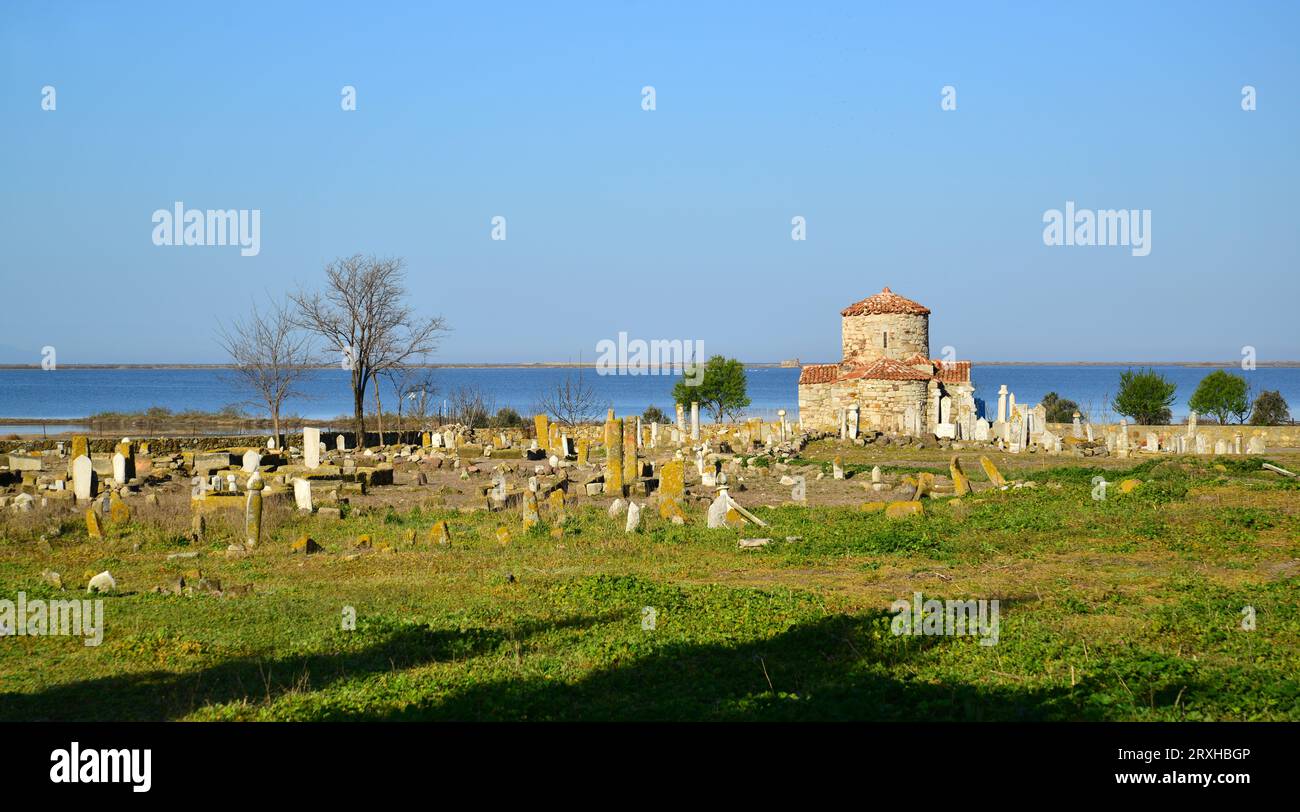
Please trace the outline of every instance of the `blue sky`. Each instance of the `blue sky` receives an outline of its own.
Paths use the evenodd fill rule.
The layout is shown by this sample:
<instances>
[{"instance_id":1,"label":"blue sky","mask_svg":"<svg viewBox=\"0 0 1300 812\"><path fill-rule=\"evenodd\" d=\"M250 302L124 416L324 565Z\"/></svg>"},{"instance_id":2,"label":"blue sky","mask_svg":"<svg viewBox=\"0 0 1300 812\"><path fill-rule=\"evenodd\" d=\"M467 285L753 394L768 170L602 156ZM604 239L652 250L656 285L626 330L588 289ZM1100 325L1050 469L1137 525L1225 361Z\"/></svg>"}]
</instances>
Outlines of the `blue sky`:
<instances>
[{"instance_id":1,"label":"blue sky","mask_svg":"<svg viewBox=\"0 0 1300 812\"><path fill-rule=\"evenodd\" d=\"M707 3L427 4L227 3L213 5L8 2L0 29L0 142L5 192L0 198L0 281L6 303L0 362L39 363L41 346L55 346L60 362L220 362L216 321L246 312L251 299L317 284L326 260L355 252L404 256L416 306L446 316L453 328L435 361L591 360L601 338L690 339L745 361L838 358L840 308L887 285L931 307L931 345L976 360L1233 360L1250 344L1261 361L1300 358L1300 238L1294 197L1300 175L1300 7L1293 3L1085 3L1063 8L987 3ZM261 253L242 258L237 248L154 246L152 212L181 200L189 207L260 209ZM1151 209L1152 253L1136 258L1125 248L1044 246L1042 214L1070 200L1083 209ZM506 216L508 239L490 240L491 217ZM807 217L807 240L790 240L792 216ZM1242 85L1257 88L1258 110L1241 110ZM356 87L357 111L340 110L342 86ZM939 109L943 86L956 87L957 110ZM641 110L642 86L655 86L657 110ZM57 110L41 110L43 86L56 88Z\"/></svg>"}]
</instances>

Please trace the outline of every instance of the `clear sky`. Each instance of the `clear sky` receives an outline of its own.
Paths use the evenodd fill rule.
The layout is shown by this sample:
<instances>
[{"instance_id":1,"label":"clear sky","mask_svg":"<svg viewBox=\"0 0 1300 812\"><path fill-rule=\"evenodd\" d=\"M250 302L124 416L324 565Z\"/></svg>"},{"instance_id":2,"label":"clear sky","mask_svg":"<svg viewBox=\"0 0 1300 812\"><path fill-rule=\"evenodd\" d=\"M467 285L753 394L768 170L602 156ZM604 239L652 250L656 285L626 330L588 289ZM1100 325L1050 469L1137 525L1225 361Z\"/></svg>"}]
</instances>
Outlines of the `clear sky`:
<instances>
[{"instance_id":1,"label":"clear sky","mask_svg":"<svg viewBox=\"0 0 1300 812\"><path fill-rule=\"evenodd\" d=\"M1233 360L1249 344L1261 361L1300 358L1300 237L1295 200L1300 173L1300 3L705 3L115 3L6 2L0 16L1 289L5 303L0 362L39 363L42 346L55 346L59 362L223 362L214 336L217 320L246 312L251 299L317 284L326 260L355 252L404 256L418 308L446 316L453 328L435 361L593 360L597 342L625 331L633 338L702 340L706 350L752 361L839 358L839 309L886 286L931 307L931 345L976 360ZM236 247L154 246L152 214L179 201L197 209L260 209L261 253L243 258ZM1134 257L1128 247L1043 245L1043 214L1070 201L1082 209L1150 209L1151 254ZM806 217L807 240L791 240L791 217ZM1256 87L1257 110L1242 111L1242 85ZM492 217L506 217L507 240L490 239ZM356 111L341 110L342 86L356 87ZM955 87L957 110L941 110L943 86ZM656 110L642 110L642 87L654 86ZM55 87L56 110L42 110L43 86Z\"/></svg>"}]
</instances>

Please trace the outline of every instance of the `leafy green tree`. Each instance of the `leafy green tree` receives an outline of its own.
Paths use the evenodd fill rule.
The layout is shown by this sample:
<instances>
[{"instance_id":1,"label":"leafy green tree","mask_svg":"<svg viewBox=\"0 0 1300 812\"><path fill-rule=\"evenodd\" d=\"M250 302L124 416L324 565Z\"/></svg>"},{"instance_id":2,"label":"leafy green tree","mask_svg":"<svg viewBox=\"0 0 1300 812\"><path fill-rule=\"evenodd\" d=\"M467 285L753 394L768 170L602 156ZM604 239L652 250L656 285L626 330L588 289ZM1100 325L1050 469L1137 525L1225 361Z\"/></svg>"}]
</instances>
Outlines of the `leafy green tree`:
<instances>
[{"instance_id":1,"label":"leafy green tree","mask_svg":"<svg viewBox=\"0 0 1300 812\"><path fill-rule=\"evenodd\" d=\"M1188 403L1191 408L1199 413L1214 415L1220 424L1226 424L1230 415L1236 417L1238 423L1243 423L1250 410L1248 396L1248 384L1244 378L1221 370L1217 370L1202 379Z\"/></svg>"},{"instance_id":2,"label":"leafy green tree","mask_svg":"<svg viewBox=\"0 0 1300 812\"><path fill-rule=\"evenodd\" d=\"M702 367L692 366L685 368L683 378L674 386L673 395L675 402L687 406L695 400L719 422L728 414L737 414L752 402L746 392L746 376L743 364L737 360L714 355Z\"/></svg>"},{"instance_id":3,"label":"leafy green tree","mask_svg":"<svg viewBox=\"0 0 1300 812\"><path fill-rule=\"evenodd\" d=\"M1267 390L1260 393L1254 402L1249 422L1253 425L1281 425L1290 423L1291 420L1287 403L1278 390Z\"/></svg>"},{"instance_id":4,"label":"leafy green tree","mask_svg":"<svg viewBox=\"0 0 1300 812\"><path fill-rule=\"evenodd\" d=\"M1132 418L1138 425L1159 425L1168 424L1172 417L1170 406L1173 402L1176 385L1152 369L1135 371L1130 369L1121 374L1120 387L1112 405L1117 413Z\"/></svg>"},{"instance_id":5,"label":"leafy green tree","mask_svg":"<svg viewBox=\"0 0 1300 812\"><path fill-rule=\"evenodd\" d=\"M526 422L515 409L508 407L503 407L497 410L495 415L488 420L488 426L491 428L513 428L523 426Z\"/></svg>"},{"instance_id":6,"label":"leafy green tree","mask_svg":"<svg viewBox=\"0 0 1300 812\"><path fill-rule=\"evenodd\" d=\"M666 417L663 411L656 406L650 404L643 413L642 420L648 423L662 423L666 422Z\"/></svg>"},{"instance_id":7,"label":"leafy green tree","mask_svg":"<svg viewBox=\"0 0 1300 812\"><path fill-rule=\"evenodd\" d=\"M1056 392L1050 392L1042 398L1042 404L1046 411L1046 420L1050 423L1072 423L1074 413L1081 410L1075 401L1060 398Z\"/></svg>"}]
</instances>

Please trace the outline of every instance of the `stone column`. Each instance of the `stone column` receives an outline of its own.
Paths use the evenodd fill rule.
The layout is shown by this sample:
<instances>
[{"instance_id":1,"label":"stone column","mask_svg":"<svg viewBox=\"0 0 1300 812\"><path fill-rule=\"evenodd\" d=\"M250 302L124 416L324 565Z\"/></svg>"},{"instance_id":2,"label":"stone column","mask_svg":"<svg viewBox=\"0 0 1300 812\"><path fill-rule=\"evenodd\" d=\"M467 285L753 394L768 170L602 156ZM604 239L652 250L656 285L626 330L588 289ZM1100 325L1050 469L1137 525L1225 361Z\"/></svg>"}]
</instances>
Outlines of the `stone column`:
<instances>
[{"instance_id":1,"label":"stone column","mask_svg":"<svg viewBox=\"0 0 1300 812\"><path fill-rule=\"evenodd\" d=\"M684 406L680 403L676 403L676 424L678 430L682 436L686 436L686 427L684 411Z\"/></svg>"},{"instance_id":2,"label":"stone column","mask_svg":"<svg viewBox=\"0 0 1300 812\"><path fill-rule=\"evenodd\" d=\"M1078 411L1074 411L1072 417L1072 436L1075 438L1082 438L1083 434L1081 422L1081 415Z\"/></svg>"},{"instance_id":3,"label":"stone column","mask_svg":"<svg viewBox=\"0 0 1300 812\"><path fill-rule=\"evenodd\" d=\"M998 392L998 407L997 418L998 422L1006 422L1007 416L1007 401L1008 391L1007 386L1003 383Z\"/></svg>"},{"instance_id":4,"label":"stone column","mask_svg":"<svg viewBox=\"0 0 1300 812\"><path fill-rule=\"evenodd\" d=\"M700 405L698 401L692 401L691 406L691 437L692 441L696 441L700 440L699 410Z\"/></svg>"},{"instance_id":5,"label":"stone column","mask_svg":"<svg viewBox=\"0 0 1300 812\"><path fill-rule=\"evenodd\" d=\"M255 548L260 542L262 530L263 495L264 483L261 477L255 474L249 480L246 486L247 493L246 502L246 539L245 546L250 549Z\"/></svg>"}]
</instances>

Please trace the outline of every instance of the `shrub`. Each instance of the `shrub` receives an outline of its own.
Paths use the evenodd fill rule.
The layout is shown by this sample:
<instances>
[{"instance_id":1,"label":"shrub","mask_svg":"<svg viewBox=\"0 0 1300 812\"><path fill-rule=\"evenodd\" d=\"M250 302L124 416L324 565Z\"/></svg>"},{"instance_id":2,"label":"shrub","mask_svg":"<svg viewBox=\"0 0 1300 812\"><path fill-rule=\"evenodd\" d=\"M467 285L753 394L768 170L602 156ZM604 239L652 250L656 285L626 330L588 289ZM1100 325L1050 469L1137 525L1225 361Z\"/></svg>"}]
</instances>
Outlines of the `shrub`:
<instances>
[{"instance_id":1,"label":"shrub","mask_svg":"<svg viewBox=\"0 0 1300 812\"><path fill-rule=\"evenodd\" d=\"M1121 374L1120 389L1112 404L1116 413L1133 418L1139 425L1157 425L1170 423L1172 414L1170 409L1177 385L1151 369L1137 371L1128 370Z\"/></svg>"},{"instance_id":2,"label":"shrub","mask_svg":"<svg viewBox=\"0 0 1300 812\"><path fill-rule=\"evenodd\" d=\"M1290 418L1288 404L1279 392L1275 390L1268 390L1260 393L1253 405L1249 422L1253 425L1280 425L1290 423Z\"/></svg>"},{"instance_id":3,"label":"shrub","mask_svg":"<svg viewBox=\"0 0 1300 812\"><path fill-rule=\"evenodd\" d=\"M1046 410L1046 420L1050 423L1071 423L1075 412L1080 411L1078 405L1075 401L1060 398L1056 392L1049 392L1042 400L1042 404Z\"/></svg>"}]
</instances>

